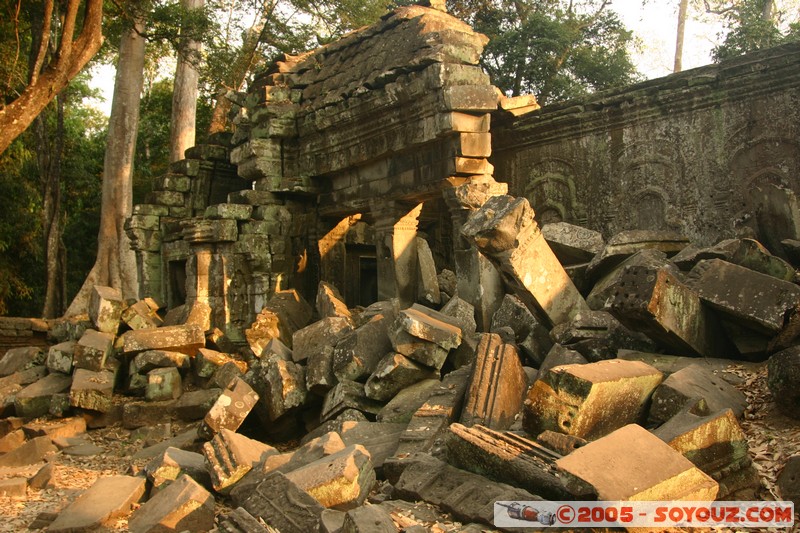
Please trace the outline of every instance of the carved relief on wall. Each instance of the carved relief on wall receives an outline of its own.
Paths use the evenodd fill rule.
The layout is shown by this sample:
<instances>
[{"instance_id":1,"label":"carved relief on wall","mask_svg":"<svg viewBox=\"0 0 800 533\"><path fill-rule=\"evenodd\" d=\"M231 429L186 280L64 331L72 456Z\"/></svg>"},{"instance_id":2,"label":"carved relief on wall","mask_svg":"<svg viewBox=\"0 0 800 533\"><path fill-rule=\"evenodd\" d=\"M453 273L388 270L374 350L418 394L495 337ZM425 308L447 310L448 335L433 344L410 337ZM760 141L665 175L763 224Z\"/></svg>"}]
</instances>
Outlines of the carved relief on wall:
<instances>
[{"instance_id":1,"label":"carved relief on wall","mask_svg":"<svg viewBox=\"0 0 800 533\"><path fill-rule=\"evenodd\" d=\"M531 167L528 173L528 179L524 187L524 195L532 205L537 220L540 225L553 222L563 221L581 225L586 225L586 214L584 206L577 199L575 181L576 172L572 164L566 160L554 158L548 158L535 163Z\"/></svg>"}]
</instances>

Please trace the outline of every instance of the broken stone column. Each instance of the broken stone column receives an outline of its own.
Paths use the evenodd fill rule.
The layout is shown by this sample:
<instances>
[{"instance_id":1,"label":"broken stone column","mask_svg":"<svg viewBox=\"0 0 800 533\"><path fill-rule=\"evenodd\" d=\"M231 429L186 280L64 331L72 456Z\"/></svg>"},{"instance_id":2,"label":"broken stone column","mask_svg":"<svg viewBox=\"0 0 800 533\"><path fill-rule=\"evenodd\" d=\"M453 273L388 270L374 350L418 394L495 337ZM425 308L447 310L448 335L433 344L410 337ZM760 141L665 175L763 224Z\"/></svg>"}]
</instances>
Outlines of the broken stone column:
<instances>
[{"instance_id":1,"label":"broken stone column","mask_svg":"<svg viewBox=\"0 0 800 533\"><path fill-rule=\"evenodd\" d=\"M545 375L539 377L528 392L524 411L523 426L530 435L537 435L547 429L588 439L597 439L627 424L641 420L651 394L663 379L662 372L642 362L613 359L582 365L566 365L553 368Z\"/></svg>"},{"instance_id":2,"label":"broken stone column","mask_svg":"<svg viewBox=\"0 0 800 533\"><path fill-rule=\"evenodd\" d=\"M619 501L674 501L678 500L697 501L714 501L718 491L718 484L710 477L656 436L636 424L630 424L576 450L556 462L566 486L574 494L596 494L598 500Z\"/></svg>"},{"instance_id":3,"label":"broken stone column","mask_svg":"<svg viewBox=\"0 0 800 533\"><path fill-rule=\"evenodd\" d=\"M264 462L269 456L279 454L276 449L268 445L223 428L213 439L203 445L203 453L205 457L214 490L222 494L227 494L233 486L258 464Z\"/></svg>"},{"instance_id":4,"label":"broken stone column","mask_svg":"<svg viewBox=\"0 0 800 533\"><path fill-rule=\"evenodd\" d=\"M416 301L428 306L432 305L439 306L442 300L437 277L436 267L430 247L427 241L423 238L417 236L416 240L417 256L417 265L418 279Z\"/></svg>"},{"instance_id":5,"label":"broken stone column","mask_svg":"<svg viewBox=\"0 0 800 533\"><path fill-rule=\"evenodd\" d=\"M473 243L462 235L461 229L467 221L471 213L478 209L492 196L508 194L508 184L496 182L491 176L474 176L464 183L455 187L445 189L443 194L453 221L454 237L454 250L457 278L457 291L460 297L474 306L477 325L483 331L488 329L493 315L499 306L505 292L500 274L491 262L475 247Z\"/></svg>"},{"instance_id":6,"label":"broken stone column","mask_svg":"<svg viewBox=\"0 0 800 533\"><path fill-rule=\"evenodd\" d=\"M704 305L695 291L688 287L666 268L654 271L645 267L628 266L623 270L610 307L611 313L624 324L635 331L640 331L671 348L674 353L685 355L698 355L706 357L729 357L734 348L730 345L713 312Z\"/></svg>"},{"instance_id":7,"label":"broken stone column","mask_svg":"<svg viewBox=\"0 0 800 533\"><path fill-rule=\"evenodd\" d=\"M204 437L209 439L223 428L236 431L258 401L259 396L242 378L236 378L232 384L218 397L212 408L208 411L198 432Z\"/></svg>"},{"instance_id":8,"label":"broken stone column","mask_svg":"<svg viewBox=\"0 0 800 533\"><path fill-rule=\"evenodd\" d=\"M568 321L577 313L588 310L586 303L546 242L533 218L534 214L527 199L508 196L496 196L489 199L479 210L472 214L462 229L463 235L475 243L479 250L491 260L502 274L506 282L527 305L541 310L553 325Z\"/></svg>"},{"instance_id":9,"label":"broken stone column","mask_svg":"<svg viewBox=\"0 0 800 533\"><path fill-rule=\"evenodd\" d=\"M375 233L378 277L378 300L397 298L404 307L414 303L417 295L417 247L416 243L418 220L423 204L418 204L410 210L396 202L384 200L375 200L371 202L371 211L375 219L374 228Z\"/></svg>"},{"instance_id":10,"label":"broken stone column","mask_svg":"<svg viewBox=\"0 0 800 533\"><path fill-rule=\"evenodd\" d=\"M476 360L469 380L460 421L467 426L478 424L494 429L508 429L521 409L524 395L527 387L527 380L515 347L502 341L498 334L482 334L476 353Z\"/></svg>"}]
</instances>

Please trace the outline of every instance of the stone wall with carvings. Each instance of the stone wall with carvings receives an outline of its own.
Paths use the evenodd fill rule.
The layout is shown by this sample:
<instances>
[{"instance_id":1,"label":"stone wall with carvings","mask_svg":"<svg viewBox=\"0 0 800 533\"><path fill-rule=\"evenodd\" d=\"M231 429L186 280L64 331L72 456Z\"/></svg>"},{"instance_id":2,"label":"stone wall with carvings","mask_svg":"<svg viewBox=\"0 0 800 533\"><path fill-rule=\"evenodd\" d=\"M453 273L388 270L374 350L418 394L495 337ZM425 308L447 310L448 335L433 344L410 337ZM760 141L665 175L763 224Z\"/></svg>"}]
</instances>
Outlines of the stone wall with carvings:
<instances>
[{"instance_id":1,"label":"stone wall with carvings","mask_svg":"<svg viewBox=\"0 0 800 533\"><path fill-rule=\"evenodd\" d=\"M771 182L800 192L800 46L795 44L766 50L717 65L703 67L534 112L493 124L493 158L497 180L509 182L511 193L529 198L541 222L563 220L599 230L607 236L626 229L674 229L701 243L708 244L744 231L753 223L758 187Z\"/></svg>"}]
</instances>

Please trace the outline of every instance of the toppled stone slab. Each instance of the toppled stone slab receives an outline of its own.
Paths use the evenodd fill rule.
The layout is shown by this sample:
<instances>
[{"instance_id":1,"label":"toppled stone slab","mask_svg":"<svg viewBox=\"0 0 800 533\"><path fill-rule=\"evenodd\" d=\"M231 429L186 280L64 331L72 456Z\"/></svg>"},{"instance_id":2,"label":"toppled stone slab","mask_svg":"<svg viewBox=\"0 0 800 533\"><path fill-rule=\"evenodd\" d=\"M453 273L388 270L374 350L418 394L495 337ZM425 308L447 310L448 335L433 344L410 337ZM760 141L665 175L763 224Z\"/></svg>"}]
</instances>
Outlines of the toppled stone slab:
<instances>
[{"instance_id":1,"label":"toppled stone slab","mask_svg":"<svg viewBox=\"0 0 800 533\"><path fill-rule=\"evenodd\" d=\"M349 446L360 444L369 452L372 464L375 469L380 469L387 458L393 456L397 449L400 437L406 428L406 424L398 423L387 423L363 421L345 421L340 432L344 445Z\"/></svg>"},{"instance_id":2,"label":"toppled stone slab","mask_svg":"<svg viewBox=\"0 0 800 533\"><path fill-rule=\"evenodd\" d=\"M372 505L366 505L347 511L343 522L342 533L396 533L398 530L393 521L391 515L380 506Z\"/></svg>"},{"instance_id":3,"label":"toppled stone slab","mask_svg":"<svg viewBox=\"0 0 800 533\"><path fill-rule=\"evenodd\" d=\"M218 533L276 533L275 529L269 526L265 526L242 507L238 507L232 511L218 517L217 529Z\"/></svg>"},{"instance_id":4,"label":"toppled stone slab","mask_svg":"<svg viewBox=\"0 0 800 533\"><path fill-rule=\"evenodd\" d=\"M667 230L625 230L611 237L602 251L593 258L589 266L587 274L594 279L598 279L606 274L626 259L636 253L646 249L656 250L664 253L668 256L673 256L690 244L687 238L677 233Z\"/></svg>"},{"instance_id":5,"label":"toppled stone slab","mask_svg":"<svg viewBox=\"0 0 800 533\"><path fill-rule=\"evenodd\" d=\"M23 371L35 366L43 365L45 355L41 348L36 346L27 346L29 347L10 348L0 359L0 376L9 376L15 373Z\"/></svg>"},{"instance_id":6,"label":"toppled stone slab","mask_svg":"<svg viewBox=\"0 0 800 533\"><path fill-rule=\"evenodd\" d=\"M793 501L796 509L800 502L800 483L797 482L800 480L800 454L789 458L784 466L781 470L776 481L781 497L785 500Z\"/></svg>"},{"instance_id":7,"label":"toppled stone slab","mask_svg":"<svg viewBox=\"0 0 800 533\"><path fill-rule=\"evenodd\" d=\"M667 376L691 365L697 365L705 368L732 385L740 385L744 383L744 379L734 373L727 371L733 365L742 367L749 371L756 372L763 366L759 363L741 361L730 359L689 357L636 351L623 349L618 352L618 359L631 360L644 362L656 368Z\"/></svg>"},{"instance_id":8,"label":"toppled stone slab","mask_svg":"<svg viewBox=\"0 0 800 533\"><path fill-rule=\"evenodd\" d=\"M751 239L726 239L711 247L702 249L690 246L672 258L672 261L684 271L691 270L700 260L721 259L731 263L787 281L794 281L795 271L791 265L782 259L773 255L758 241Z\"/></svg>"},{"instance_id":9,"label":"toppled stone slab","mask_svg":"<svg viewBox=\"0 0 800 533\"><path fill-rule=\"evenodd\" d=\"M8 433L2 437L0 437L0 454L4 454L13 450L25 443L27 439L25 433L21 428Z\"/></svg>"},{"instance_id":10,"label":"toppled stone slab","mask_svg":"<svg viewBox=\"0 0 800 533\"><path fill-rule=\"evenodd\" d=\"M733 350L713 312L703 304L696 292L685 285L667 269L652 270L642 267L631 266L624 269L610 307L611 313L624 324L636 331L641 331L670 348L674 353L710 357L729 355Z\"/></svg>"},{"instance_id":11,"label":"toppled stone slab","mask_svg":"<svg viewBox=\"0 0 800 533\"><path fill-rule=\"evenodd\" d=\"M605 244L601 233L565 222L553 222L542 226L541 231L548 244L560 262L565 265L572 265L590 262L594 256L602 251Z\"/></svg>"},{"instance_id":12,"label":"toppled stone slab","mask_svg":"<svg viewBox=\"0 0 800 533\"><path fill-rule=\"evenodd\" d=\"M356 380L372 373L380 360L388 353L392 351L392 345L389 339L388 327L394 317L387 313L379 313L350 333L341 338L334 348L332 368L337 380Z\"/></svg>"},{"instance_id":13,"label":"toppled stone slab","mask_svg":"<svg viewBox=\"0 0 800 533\"><path fill-rule=\"evenodd\" d=\"M26 478L22 477L13 477L6 479L0 480L0 497L5 497L17 500L26 499L28 483Z\"/></svg>"},{"instance_id":14,"label":"toppled stone slab","mask_svg":"<svg viewBox=\"0 0 800 533\"><path fill-rule=\"evenodd\" d=\"M612 300L621 283L621 277L626 267L633 266L641 267L654 271L665 269L674 274L678 274L679 270L667 257L666 253L653 249L645 249L633 254L596 281L586 299L588 306L594 310L603 310L610 306Z\"/></svg>"},{"instance_id":15,"label":"toppled stone slab","mask_svg":"<svg viewBox=\"0 0 800 533\"><path fill-rule=\"evenodd\" d=\"M432 342L449 351L458 347L461 341L461 329L450 316L425 307L415 303L411 308L400 311L397 317L397 325L405 331L416 338Z\"/></svg>"},{"instance_id":16,"label":"toppled stone slab","mask_svg":"<svg viewBox=\"0 0 800 533\"><path fill-rule=\"evenodd\" d=\"M58 451L56 447L52 442L50 438L46 436L31 439L0 457L0 467L7 467L24 466L34 464L43 461L48 454Z\"/></svg>"},{"instance_id":17,"label":"toppled stone slab","mask_svg":"<svg viewBox=\"0 0 800 533\"><path fill-rule=\"evenodd\" d=\"M35 474L28 479L28 485L31 489L38 490L44 490L52 487L55 467L54 463L47 463L39 469Z\"/></svg>"},{"instance_id":18,"label":"toppled stone slab","mask_svg":"<svg viewBox=\"0 0 800 533\"><path fill-rule=\"evenodd\" d=\"M465 366L446 375L441 381L433 387L427 399L414 413L405 431L401 436L396 455L401 458L406 457L418 452L437 453L444 450L444 437L448 426L460 416L466 390L472 370L472 366Z\"/></svg>"},{"instance_id":19,"label":"toppled stone slab","mask_svg":"<svg viewBox=\"0 0 800 533\"><path fill-rule=\"evenodd\" d=\"M202 437L210 438L223 428L235 432L259 400L259 396L242 378L236 378L229 388L225 389L205 416L199 432Z\"/></svg>"},{"instance_id":20,"label":"toppled stone slab","mask_svg":"<svg viewBox=\"0 0 800 533\"><path fill-rule=\"evenodd\" d=\"M69 533L76 531L89 531L106 526L112 526L114 520L125 516L131 512L133 505L140 501L145 491L145 478L116 475L100 478L88 489L59 513L57 517L46 531Z\"/></svg>"},{"instance_id":21,"label":"toppled stone slab","mask_svg":"<svg viewBox=\"0 0 800 533\"><path fill-rule=\"evenodd\" d=\"M493 429L508 429L521 409L524 395L527 388L527 379L514 346L503 342L498 334L482 334L477 350L475 363L468 384L461 417L461 423L468 426L480 424Z\"/></svg>"},{"instance_id":22,"label":"toppled stone slab","mask_svg":"<svg viewBox=\"0 0 800 533\"><path fill-rule=\"evenodd\" d=\"M147 478L151 482L154 489L162 490L183 475L187 475L197 482L210 487L210 476L205 466L205 458L202 454L173 447L168 447L164 452L152 459L144 468Z\"/></svg>"},{"instance_id":23,"label":"toppled stone slab","mask_svg":"<svg viewBox=\"0 0 800 533\"><path fill-rule=\"evenodd\" d=\"M662 381L662 373L645 363L615 359L582 365L569 365L553 368L545 376L540 376L530 389L525 404L523 426L530 435L537 435L542 431L551 430L592 440L604 436L629 423L639 421L644 415L648 400L653 391Z\"/></svg>"},{"instance_id":24,"label":"toppled stone slab","mask_svg":"<svg viewBox=\"0 0 800 533\"><path fill-rule=\"evenodd\" d=\"M123 427L130 429L134 429L139 427L155 425L163 422L173 416L176 403L173 399L164 401L153 402L143 401L130 401L123 404L122 409L122 421Z\"/></svg>"},{"instance_id":25,"label":"toppled stone slab","mask_svg":"<svg viewBox=\"0 0 800 533\"><path fill-rule=\"evenodd\" d=\"M747 405L747 400L744 394L706 368L696 365L690 365L668 376L653 392L651 405L649 411L649 420L662 424L677 414L690 402L700 398L704 400L713 413L729 407L737 417L741 417Z\"/></svg>"},{"instance_id":26,"label":"toppled stone slab","mask_svg":"<svg viewBox=\"0 0 800 533\"><path fill-rule=\"evenodd\" d=\"M188 476L183 475L163 490L158 492L132 514L128 524L131 533L145 533L153 531L210 531L214 526L214 498L209 492Z\"/></svg>"},{"instance_id":27,"label":"toppled stone slab","mask_svg":"<svg viewBox=\"0 0 800 533\"><path fill-rule=\"evenodd\" d=\"M555 462L562 472L565 485L572 493L579 494L596 493L598 500L621 501L652 500L669 501L679 500L702 501L714 501L718 491L717 483L680 454L654 435L636 424L630 424L580 448Z\"/></svg>"},{"instance_id":28,"label":"toppled stone slab","mask_svg":"<svg viewBox=\"0 0 800 533\"><path fill-rule=\"evenodd\" d=\"M16 415L20 417L29 418L37 418L45 415L49 412L51 399L56 394L69 390L72 380L72 376L56 373L47 375L47 376L29 385L16 394L14 398L14 404Z\"/></svg>"},{"instance_id":29,"label":"toppled stone slab","mask_svg":"<svg viewBox=\"0 0 800 533\"><path fill-rule=\"evenodd\" d=\"M73 375L72 383L69 393L69 402L71 406L106 413L110 411L112 407L112 403L114 382L114 374L107 371L96 372L80 368L78 368Z\"/></svg>"},{"instance_id":30,"label":"toppled stone slab","mask_svg":"<svg viewBox=\"0 0 800 533\"><path fill-rule=\"evenodd\" d=\"M550 336L555 342L580 353L590 362L594 362L614 358L618 350L627 348L644 350L657 348L653 342L641 333L631 331L609 313L604 311L589 311L577 314L572 320L554 327L550 332Z\"/></svg>"},{"instance_id":31,"label":"toppled stone slab","mask_svg":"<svg viewBox=\"0 0 800 533\"><path fill-rule=\"evenodd\" d=\"M788 312L796 309L800 303L800 286L717 259L699 262L692 270L687 279L687 284L696 291L704 302L738 323L762 333L773 335L783 329Z\"/></svg>"},{"instance_id":32,"label":"toppled stone slab","mask_svg":"<svg viewBox=\"0 0 800 533\"><path fill-rule=\"evenodd\" d=\"M346 380L342 380L328 392L325 398L320 415L320 420L324 422L332 419L336 417L344 411L350 409L354 409L375 417L382 407L382 404L366 396L363 384L354 381Z\"/></svg>"},{"instance_id":33,"label":"toppled stone slab","mask_svg":"<svg viewBox=\"0 0 800 533\"><path fill-rule=\"evenodd\" d=\"M713 478L719 485L718 499L724 499L735 494L744 489L757 489L760 485L759 477L753 466L748 451L747 439L732 411L728 409L709 412L709 407L702 401L687 407L653 432L657 436L689 460L701 470Z\"/></svg>"},{"instance_id":34,"label":"toppled stone slab","mask_svg":"<svg viewBox=\"0 0 800 533\"><path fill-rule=\"evenodd\" d=\"M310 361L319 352L328 349L332 349L340 339L352 331L351 323L349 319L341 317L326 317L303 328L294 332L292 339L292 359L296 362Z\"/></svg>"},{"instance_id":35,"label":"toppled stone slab","mask_svg":"<svg viewBox=\"0 0 800 533\"><path fill-rule=\"evenodd\" d=\"M211 378L217 370L229 363L233 363L239 370L243 374L247 372L248 366L244 361L240 361L227 354L206 348L200 348L193 360L194 364L194 368L196 375L202 378Z\"/></svg>"},{"instance_id":36,"label":"toppled stone slab","mask_svg":"<svg viewBox=\"0 0 800 533\"><path fill-rule=\"evenodd\" d=\"M105 368L106 361L110 354L114 343L114 335L89 329L81 336L75 347L73 358L73 367L80 368L98 372Z\"/></svg>"},{"instance_id":37,"label":"toppled stone slab","mask_svg":"<svg viewBox=\"0 0 800 533\"><path fill-rule=\"evenodd\" d=\"M168 326L155 329L132 330L125 333L120 337L122 344L122 351L127 354L135 354L149 350L177 351L194 357L198 350L205 346L205 338L203 328L196 326L180 325L178 326Z\"/></svg>"},{"instance_id":38,"label":"toppled stone slab","mask_svg":"<svg viewBox=\"0 0 800 533\"><path fill-rule=\"evenodd\" d=\"M559 344L554 344L542 363L539 368L537 376L545 376L553 368L557 366L577 364L588 364L587 359L580 353L565 347Z\"/></svg>"},{"instance_id":39,"label":"toppled stone slab","mask_svg":"<svg viewBox=\"0 0 800 533\"><path fill-rule=\"evenodd\" d=\"M176 436L140 450L131 456L133 460L151 459L164 453L168 448L189 449L195 449L198 438L197 428L192 428Z\"/></svg>"},{"instance_id":40,"label":"toppled stone slab","mask_svg":"<svg viewBox=\"0 0 800 533\"><path fill-rule=\"evenodd\" d=\"M584 300L546 242L533 218L534 214L527 199L508 196L493 196L483 206L472 214L461 230L464 237L475 243L479 250L493 262L517 295L530 307L541 309L553 325L567 321L579 312L589 310Z\"/></svg>"},{"instance_id":41,"label":"toppled stone slab","mask_svg":"<svg viewBox=\"0 0 800 533\"><path fill-rule=\"evenodd\" d=\"M145 299L137 302L130 306L121 313L121 320L133 330L150 329L161 327L164 322L156 312L158 308L156 303L156 309L150 303L151 299Z\"/></svg>"},{"instance_id":42,"label":"toppled stone slab","mask_svg":"<svg viewBox=\"0 0 800 533\"><path fill-rule=\"evenodd\" d=\"M264 393L259 401L265 406L270 421L274 421L294 408L303 405L307 398L305 367L295 363L277 358L261 361L262 367L260 374L264 382Z\"/></svg>"},{"instance_id":43,"label":"toppled stone slab","mask_svg":"<svg viewBox=\"0 0 800 533\"><path fill-rule=\"evenodd\" d=\"M537 364L541 363L553 344L549 332L520 299L514 295L506 294L503 298L502 302L493 316L490 331L495 333L500 331L504 328L511 328L514 334L514 340L519 350Z\"/></svg>"},{"instance_id":44,"label":"toppled stone slab","mask_svg":"<svg viewBox=\"0 0 800 533\"><path fill-rule=\"evenodd\" d=\"M64 374L71 374L73 367L73 356L76 344L76 341L67 341L50 347L46 361L46 366L50 372L60 372Z\"/></svg>"},{"instance_id":45,"label":"toppled stone slab","mask_svg":"<svg viewBox=\"0 0 800 533\"><path fill-rule=\"evenodd\" d=\"M260 518L283 533L305 533L318 530L320 517L325 508L315 499L285 475L279 472L274 472L265 478L241 505L253 516Z\"/></svg>"},{"instance_id":46,"label":"toppled stone slab","mask_svg":"<svg viewBox=\"0 0 800 533\"><path fill-rule=\"evenodd\" d=\"M525 438L511 433L501 433L479 425L469 428L459 424L451 424L447 438L448 462L459 468L484 476L495 481L504 482L551 500L568 500L581 495L572 495L558 478L554 463L560 456Z\"/></svg>"},{"instance_id":47,"label":"toppled stone slab","mask_svg":"<svg viewBox=\"0 0 800 533\"><path fill-rule=\"evenodd\" d=\"M324 281L320 281L315 301L316 308L318 313L321 318L334 317L340 317L352 322L352 318L351 313L344 301L344 299L336 287Z\"/></svg>"},{"instance_id":48,"label":"toppled stone slab","mask_svg":"<svg viewBox=\"0 0 800 533\"><path fill-rule=\"evenodd\" d=\"M522 489L491 481L481 476L458 469L432 457L423 457L410 461L408 466L404 468L395 485L395 493L396 497L410 501L422 500L434 505L464 521L474 521L493 526L495 501L528 501L541 500L540 497Z\"/></svg>"},{"instance_id":49,"label":"toppled stone slab","mask_svg":"<svg viewBox=\"0 0 800 533\"><path fill-rule=\"evenodd\" d=\"M122 312L125 306L121 291L115 288L95 285L91 290L88 311L90 319L98 331L111 334L116 335L119 325Z\"/></svg>"},{"instance_id":50,"label":"toppled stone slab","mask_svg":"<svg viewBox=\"0 0 800 533\"><path fill-rule=\"evenodd\" d=\"M220 493L225 494L256 465L265 461L269 456L278 454L277 450L271 446L223 428L213 439L203 445L203 451L207 464L214 490Z\"/></svg>"},{"instance_id":51,"label":"toppled stone slab","mask_svg":"<svg viewBox=\"0 0 800 533\"><path fill-rule=\"evenodd\" d=\"M390 353L378 363L375 371L369 378L365 385L365 393L367 397L379 401L387 401L394 397L397 393L411 385L425 379L438 378L438 373L435 369L421 365L399 353Z\"/></svg>"},{"instance_id":52,"label":"toppled stone slab","mask_svg":"<svg viewBox=\"0 0 800 533\"><path fill-rule=\"evenodd\" d=\"M129 373L145 374L157 368L166 368L171 367L183 369L189 369L192 360L186 353L160 350L149 350L139 353L134 357L129 366Z\"/></svg>"},{"instance_id":53,"label":"toppled stone slab","mask_svg":"<svg viewBox=\"0 0 800 533\"><path fill-rule=\"evenodd\" d=\"M771 356L767 364L768 372L768 386L773 398L780 411L793 418L800 419L800 372L800 346L795 346L781 351Z\"/></svg>"},{"instance_id":54,"label":"toppled stone slab","mask_svg":"<svg viewBox=\"0 0 800 533\"><path fill-rule=\"evenodd\" d=\"M316 499L323 507L344 510L352 509L361 505L371 490L376 478L369 452L362 445L352 445L342 450L297 469L287 474L287 478Z\"/></svg>"},{"instance_id":55,"label":"toppled stone slab","mask_svg":"<svg viewBox=\"0 0 800 533\"><path fill-rule=\"evenodd\" d=\"M212 407L222 393L224 389L215 388L184 392L174 405L174 411L177 418L186 421L192 421L204 418L206 414Z\"/></svg>"},{"instance_id":56,"label":"toppled stone slab","mask_svg":"<svg viewBox=\"0 0 800 533\"><path fill-rule=\"evenodd\" d=\"M347 448L339 433L332 431L319 437L309 440L293 451L269 456L260 467L257 473L263 475L275 471L287 473Z\"/></svg>"},{"instance_id":57,"label":"toppled stone slab","mask_svg":"<svg viewBox=\"0 0 800 533\"><path fill-rule=\"evenodd\" d=\"M73 437L85 433L87 428L86 420L80 416L56 420L44 420L34 421L26 424L21 428L29 438L33 438L41 436L47 436L53 439L60 437Z\"/></svg>"},{"instance_id":58,"label":"toppled stone slab","mask_svg":"<svg viewBox=\"0 0 800 533\"><path fill-rule=\"evenodd\" d=\"M407 387L396 394L378 413L376 418L378 422L384 422L408 424L416 411L426 402L432 391L441 382L437 379L426 379Z\"/></svg>"},{"instance_id":59,"label":"toppled stone slab","mask_svg":"<svg viewBox=\"0 0 800 533\"><path fill-rule=\"evenodd\" d=\"M312 309L299 293L292 289L276 291L256 318L255 322L245 332L245 336L252 351L258 357L262 354L264 346L273 338L277 338L288 346L292 348L292 337L294 332L306 326L312 317Z\"/></svg>"}]
</instances>

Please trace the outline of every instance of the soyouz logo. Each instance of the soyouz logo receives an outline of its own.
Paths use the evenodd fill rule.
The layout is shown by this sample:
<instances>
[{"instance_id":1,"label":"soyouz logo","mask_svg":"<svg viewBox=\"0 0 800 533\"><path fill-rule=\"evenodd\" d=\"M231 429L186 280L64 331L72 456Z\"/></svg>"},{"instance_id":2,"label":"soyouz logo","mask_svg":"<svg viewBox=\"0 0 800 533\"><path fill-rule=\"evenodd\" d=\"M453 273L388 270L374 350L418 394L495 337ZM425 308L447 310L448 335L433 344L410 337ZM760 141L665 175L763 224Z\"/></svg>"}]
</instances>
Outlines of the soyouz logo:
<instances>
[{"instance_id":1,"label":"soyouz logo","mask_svg":"<svg viewBox=\"0 0 800 533\"><path fill-rule=\"evenodd\" d=\"M714 527L718 526L743 527L792 527L795 521L794 504L788 501L765 502L731 501L706 502L700 501L679 502L645 501L612 502L608 501L497 501L494 506L494 525L498 527L529 527L533 526L572 527Z\"/></svg>"}]
</instances>

